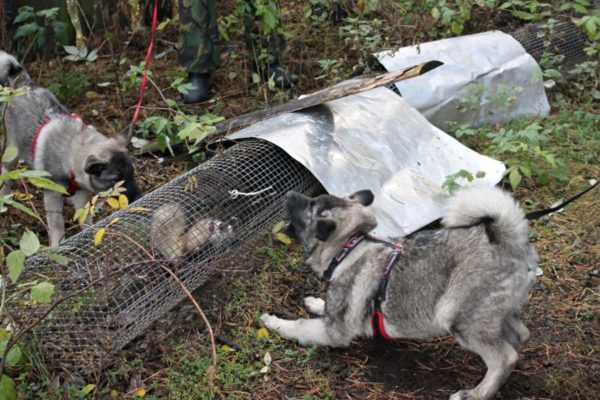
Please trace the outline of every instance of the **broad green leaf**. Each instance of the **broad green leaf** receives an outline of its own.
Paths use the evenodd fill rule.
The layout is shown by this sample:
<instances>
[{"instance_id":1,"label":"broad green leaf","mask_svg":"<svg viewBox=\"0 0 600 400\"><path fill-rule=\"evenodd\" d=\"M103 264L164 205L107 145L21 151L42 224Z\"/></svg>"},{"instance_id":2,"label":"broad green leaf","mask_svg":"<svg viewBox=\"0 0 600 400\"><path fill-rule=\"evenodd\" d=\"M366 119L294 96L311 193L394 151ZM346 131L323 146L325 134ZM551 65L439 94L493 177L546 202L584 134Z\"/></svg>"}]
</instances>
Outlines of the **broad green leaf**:
<instances>
[{"instance_id":1,"label":"broad green leaf","mask_svg":"<svg viewBox=\"0 0 600 400\"><path fill-rule=\"evenodd\" d=\"M451 31L455 34L457 35L461 34L464 28L463 24L456 22L453 21L451 24Z\"/></svg>"},{"instance_id":2,"label":"broad green leaf","mask_svg":"<svg viewBox=\"0 0 600 400\"><path fill-rule=\"evenodd\" d=\"M21 176L21 174L26 170L22 169L17 169L19 170L15 170L9 171L1 175L0 176L0 181L13 180L19 179Z\"/></svg>"},{"instance_id":3,"label":"broad green leaf","mask_svg":"<svg viewBox=\"0 0 600 400\"><path fill-rule=\"evenodd\" d=\"M81 391L82 394L88 394L94 390L96 386L95 384L88 384L82 388Z\"/></svg>"},{"instance_id":4,"label":"broad green leaf","mask_svg":"<svg viewBox=\"0 0 600 400\"><path fill-rule=\"evenodd\" d=\"M40 177L30 177L26 179L35 186L40 188L54 191L68 195L67 190L62 186L48 179Z\"/></svg>"},{"instance_id":5,"label":"broad green leaf","mask_svg":"<svg viewBox=\"0 0 600 400\"><path fill-rule=\"evenodd\" d=\"M561 78L562 76L562 75L558 70L554 69L548 69L544 71L544 75L549 78Z\"/></svg>"},{"instance_id":6,"label":"broad green leaf","mask_svg":"<svg viewBox=\"0 0 600 400\"><path fill-rule=\"evenodd\" d=\"M5 197L4 202L4 203L21 211L31 216L40 221L42 221L42 220L38 214L37 214L32 210L26 206L18 202L11 199L6 199Z\"/></svg>"},{"instance_id":7,"label":"broad green leaf","mask_svg":"<svg viewBox=\"0 0 600 400\"><path fill-rule=\"evenodd\" d=\"M51 302L51 298L54 293L55 287L52 283L45 281L32 287L31 292L31 299L41 304L48 304Z\"/></svg>"},{"instance_id":8,"label":"broad green leaf","mask_svg":"<svg viewBox=\"0 0 600 400\"><path fill-rule=\"evenodd\" d=\"M15 160L18 155L18 149L14 146L10 146L5 149L1 162L2 161L4 163L8 163L14 160Z\"/></svg>"},{"instance_id":9,"label":"broad green leaf","mask_svg":"<svg viewBox=\"0 0 600 400\"><path fill-rule=\"evenodd\" d=\"M53 21L52 24L56 37L60 43L64 45L69 43L70 37L68 29L68 25L64 22L60 21Z\"/></svg>"},{"instance_id":10,"label":"broad green leaf","mask_svg":"<svg viewBox=\"0 0 600 400\"><path fill-rule=\"evenodd\" d=\"M26 178L35 177L45 177L50 176L50 173L46 172L48 171L34 170L26 170L21 173L21 176Z\"/></svg>"},{"instance_id":11,"label":"broad green leaf","mask_svg":"<svg viewBox=\"0 0 600 400\"><path fill-rule=\"evenodd\" d=\"M21 250L15 250L7 255L6 259L6 263L8 267L9 272L9 276L14 284L15 284L23 269L25 260L25 256Z\"/></svg>"},{"instance_id":12,"label":"broad green leaf","mask_svg":"<svg viewBox=\"0 0 600 400\"><path fill-rule=\"evenodd\" d=\"M92 49L88 54L86 58L86 61L91 62L93 62L98 59L97 58L98 49Z\"/></svg>"},{"instance_id":13,"label":"broad green leaf","mask_svg":"<svg viewBox=\"0 0 600 400\"><path fill-rule=\"evenodd\" d=\"M20 248L24 255L28 257L34 254L38 251L40 247L40 243L38 238L36 234L31 231L27 230L23 233L20 242Z\"/></svg>"},{"instance_id":14,"label":"broad green leaf","mask_svg":"<svg viewBox=\"0 0 600 400\"><path fill-rule=\"evenodd\" d=\"M15 383L12 378L11 378L6 375L2 375L0 379L0 399L5 400L17 400L17 396L16 387Z\"/></svg>"},{"instance_id":15,"label":"broad green leaf","mask_svg":"<svg viewBox=\"0 0 600 400\"><path fill-rule=\"evenodd\" d=\"M6 358L6 365L9 366L15 366L23 363L24 359L24 357L23 353L21 349L18 345L14 345L9 351Z\"/></svg>"},{"instance_id":16,"label":"broad green leaf","mask_svg":"<svg viewBox=\"0 0 600 400\"><path fill-rule=\"evenodd\" d=\"M53 8L44 9L37 11L36 14L38 16L51 19L55 18L58 13L59 9L59 7L51 7Z\"/></svg>"},{"instance_id":17,"label":"broad green leaf","mask_svg":"<svg viewBox=\"0 0 600 400\"><path fill-rule=\"evenodd\" d=\"M520 173L519 172L518 168L514 167L513 166L510 170L509 175L509 181L513 190L517 188L518 187L520 183L522 178Z\"/></svg>"},{"instance_id":18,"label":"broad green leaf","mask_svg":"<svg viewBox=\"0 0 600 400\"><path fill-rule=\"evenodd\" d=\"M36 37L36 43L39 48L40 48L46 43L48 32L47 28L41 26L38 30Z\"/></svg>"},{"instance_id":19,"label":"broad green leaf","mask_svg":"<svg viewBox=\"0 0 600 400\"><path fill-rule=\"evenodd\" d=\"M15 34L14 38L16 38L28 36L38 31L40 28L38 24L34 22L30 23L28 23L23 25L18 28Z\"/></svg>"},{"instance_id":20,"label":"broad green leaf","mask_svg":"<svg viewBox=\"0 0 600 400\"><path fill-rule=\"evenodd\" d=\"M53 261L61 265L65 265L69 262L69 258L59 254L50 254L48 257Z\"/></svg>"},{"instance_id":21,"label":"broad green leaf","mask_svg":"<svg viewBox=\"0 0 600 400\"><path fill-rule=\"evenodd\" d=\"M27 20L34 16L33 9L32 7L28 6L24 6L20 8L19 8L17 17L15 18L13 22L14 24L18 24Z\"/></svg>"},{"instance_id":22,"label":"broad green leaf","mask_svg":"<svg viewBox=\"0 0 600 400\"><path fill-rule=\"evenodd\" d=\"M535 15L522 11L514 11L513 14L516 17L523 20L533 20L535 19Z\"/></svg>"},{"instance_id":23,"label":"broad green leaf","mask_svg":"<svg viewBox=\"0 0 600 400\"><path fill-rule=\"evenodd\" d=\"M76 46L72 46L68 45L70 46L63 46L64 50L69 54L73 55L77 55L79 54L79 50Z\"/></svg>"},{"instance_id":24,"label":"broad green leaf","mask_svg":"<svg viewBox=\"0 0 600 400\"><path fill-rule=\"evenodd\" d=\"M263 16L263 23L265 34L268 35L275 27L277 22L277 18L276 11L272 7L268 7L270 8L265 9L265 12Z\"/></svg>"},{"instance_id":25,"label":"broad green leaf","mask_svg":"<svg viewBox=\"0 0 600 400\"><path fill-rule=\"evenodd\" d=\"M162 21L157 27L157 31L162 31L172 20L168 18L167 19Z\"/></svg>"}]
</instances>

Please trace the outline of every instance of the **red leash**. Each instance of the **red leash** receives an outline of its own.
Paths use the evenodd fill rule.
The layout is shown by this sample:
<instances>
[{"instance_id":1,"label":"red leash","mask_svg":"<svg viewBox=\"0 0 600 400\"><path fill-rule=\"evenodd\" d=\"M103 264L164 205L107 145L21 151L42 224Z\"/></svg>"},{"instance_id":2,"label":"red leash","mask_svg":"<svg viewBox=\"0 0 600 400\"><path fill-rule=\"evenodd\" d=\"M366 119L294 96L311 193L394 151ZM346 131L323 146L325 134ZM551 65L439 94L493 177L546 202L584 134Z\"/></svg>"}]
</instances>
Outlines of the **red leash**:
<instances>
[{"instance_id":1,"label":"red leash","mask_svg":"<svg viewBox=\"0 0 600 400\"><path fill-rule=\"evenodd\" d=\"M143 74L140 91L140 96L132 121L132 126L135 125L138 119L142 103L143 97L147 82L147 72L150 61L153 48L154 40L157 27L157 6L158 0L155 0L152 23L151 32L151 37L149 45L145 59L145 62Z\"/></svg>"}]
</instances>

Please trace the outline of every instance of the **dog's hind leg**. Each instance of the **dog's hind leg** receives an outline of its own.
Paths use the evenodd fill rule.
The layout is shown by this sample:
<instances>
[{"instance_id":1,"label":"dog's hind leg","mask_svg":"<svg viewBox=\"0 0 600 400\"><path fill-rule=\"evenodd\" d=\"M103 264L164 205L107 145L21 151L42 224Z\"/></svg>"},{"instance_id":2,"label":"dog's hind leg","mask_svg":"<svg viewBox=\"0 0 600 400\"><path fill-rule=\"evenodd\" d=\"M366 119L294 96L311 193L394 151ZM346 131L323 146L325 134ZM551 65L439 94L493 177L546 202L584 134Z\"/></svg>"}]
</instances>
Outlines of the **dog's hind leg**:
<instances>
[{"instance_id":1,"label":"dog's hind leg","mask_svg":"<svg viewBox=\"0 0 600 400\"><path fill-rule=\"evenodd\" d=\"M336 340L330 336L324 318L289 320L282 319L268 314L264 314L260 317L260 321L270 330L276 332L282 336L292 339L296 339L301 345L310 345L329 346L340 347L345 346L351 341L340 341Z\"/></svg>"},{"instance_id":2,"label":"dog's hind leg","mask_svg":"<svg viewBox=\"0 0 600 400\"><path fill-rule=\"evenodd\" d=\"M311 313L316 315L321 316L325 314L325 302L323 299L312 297L313 296L308 296L303 299L306 309Z\"/></svg>"},{"instance_id":3,"label":"dog's hind leg","mask_svg":"<svg viewBox=\"0 0 600 400\"><path fill-rule=\"evenodd\" d=\"M49 190L44 190L44 204L46 212L46 216L48 225L49 237L50 246L58 246L60 241L64 235L64 220L63 213L64 199L63 194Z\"/></svg>"},{"instance_id":4,"label":"dog's hind leg","mask_svg":"<svg viewBox=\"0 0 600 400\"><path fill-rule=\"evenodd\" d=\"M491 340L483 335L477 335L470 332L468 339L460 334L456 336L460 344L481 356L487 366L487 371L485 376L478 386L470 390L462 390L452 395L449 400L487 400L493 398L500 387L509 376L518 360L518 354L511 344L500 337L495 340Z\"/></svg>"},{"instance_id":5,"label":"dog's hind leg","mask_svg":"<svg viewBox=\"0 0 600 400\"><path fill-rule=\"evenodd\" d=\"M505 337L517 351L526 343L530 336L530 333L526 326L520 321L519 316L517 312L510 312L505 318L503 322L502 329L503 333Z\"/></svg>"}]
</instances>

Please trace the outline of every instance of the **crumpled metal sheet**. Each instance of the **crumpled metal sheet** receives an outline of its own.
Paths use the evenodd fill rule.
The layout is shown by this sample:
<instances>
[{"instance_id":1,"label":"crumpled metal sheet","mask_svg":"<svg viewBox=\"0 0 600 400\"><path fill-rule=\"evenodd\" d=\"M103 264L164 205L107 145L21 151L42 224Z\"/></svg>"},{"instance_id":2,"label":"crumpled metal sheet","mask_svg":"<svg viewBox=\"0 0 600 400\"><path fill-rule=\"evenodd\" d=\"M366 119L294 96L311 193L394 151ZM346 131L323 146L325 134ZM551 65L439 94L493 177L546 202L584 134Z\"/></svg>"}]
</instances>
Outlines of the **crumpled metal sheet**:
<instances>
[{"instance_id":1,"label":"crumpled metal sheet","mask_svg":"<svg viewBox=\"0 0 600 400\"><path fill-rule=\"evenodd\" d=\"M397 87L405 100L422 113L431 123L445 130L451 122L462 123L475 127L487 124L504 122L522 117L543 116L548 115L550 107L544 89L541 70L536 62L514 38L507 34L496 31L445 39L401 48L395 51L380 52L375 55L383 66L390 71L407 67L430 60L442 61L443 65L421 76L396 83Z\"/></svg>"},{"instance_id":2,"label":"crumpled metal sheet","mask_svg":"<svg viewBox=\"0 0 600 400\"><path fill-rule=\"evenodd\" d=\"M475 174L479 171L486 172L483 180L491 185L496 184L501 178L505 169L502 163L474 152L431 124L417 111L391 90L384 88L379 88L367 92L339 99L306 111L285 114L263 121L230 135L228 139L257 138L269 141L280 147L311 171L329 193L342 196L364 189L371 189L375 196L373 207L379 223L374 233L383 237L392 238L404 236L441 217L446 194L441 187L447 176L463 169ZM283 166L273 167L274 173Z\"/></svg>"}]
</instances>

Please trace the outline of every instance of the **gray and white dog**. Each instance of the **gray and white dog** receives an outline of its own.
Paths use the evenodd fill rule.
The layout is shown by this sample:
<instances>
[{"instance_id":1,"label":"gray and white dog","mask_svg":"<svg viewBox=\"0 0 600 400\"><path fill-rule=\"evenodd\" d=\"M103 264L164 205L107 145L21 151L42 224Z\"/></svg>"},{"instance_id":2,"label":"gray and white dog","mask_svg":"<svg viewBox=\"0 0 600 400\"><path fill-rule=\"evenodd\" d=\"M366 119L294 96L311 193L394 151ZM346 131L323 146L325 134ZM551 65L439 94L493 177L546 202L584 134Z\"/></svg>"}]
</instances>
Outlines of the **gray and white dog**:
<instances>
[{"instance_id":1,"label":"gray and white dog","mask_svg":"<svg viewBox=\"0 0 600 400\"><path fill-rule=\"evenodd\" d=\"M370 191L360 191L347 198L324 195L312 198L293 192L288 195L287 210L290 222L288 233L299 240L304 250L305 262L319 276L329 278L325 300L307 296L304 301L308 310L320 317L312 319L285 320L268 314L261 315L260 320L267 328L304 345L348 346L355 337L380 335L391 338L425 339L452 334L463 347L480 355L487 366L487 372L483 380L474 389L457 391L450 399L491 399L510 374L518 359L517 351L528 339L529 331L519 319L520 311L534 278L538 260L537 253L528 241L528 222L514 198L497 188L475 186L461 190L449 203L440 229L418 231L393 244L366 235L357 245L354 238L372 230L377 225L374 215L368 207L374 199ZM343 248L354 248L349 252L339 252ZM397 257L390 262L392 251Z\"/></svg>"},{"instance_id":2,"label":"gray and white dog","mask_svg":"<svg viewBox=\"0 0 600 400\"><path fill-rule=\"evenodd\" d=\"M0 85L23 89L24 93L16 95L11 103L0 109L7 138L7 146L15 146L18 150L20 156L11 162L2 164L2 173L8 171L20 159L34 169L47 171L53 181L65 187L71 196L67 199L77 209L81 208L89 201L90 195L110 189L119 181L124 181L125 193L131 202L140 196L140 191L135 181L133 164L125 146L124 137L109 138L97 131L95 127L84 124L80 117L74 114L69 114L66 109L50 91L35 84L24 69L13 56L0 50ZM64 219L63 215L64 195L47 189L43 194L51 246L57 246L64 235ZM10 193L10 185L7 181L0 191L0 195ZM86 223L92 223L89 217Z\"/></svg>"}]
</instances>

